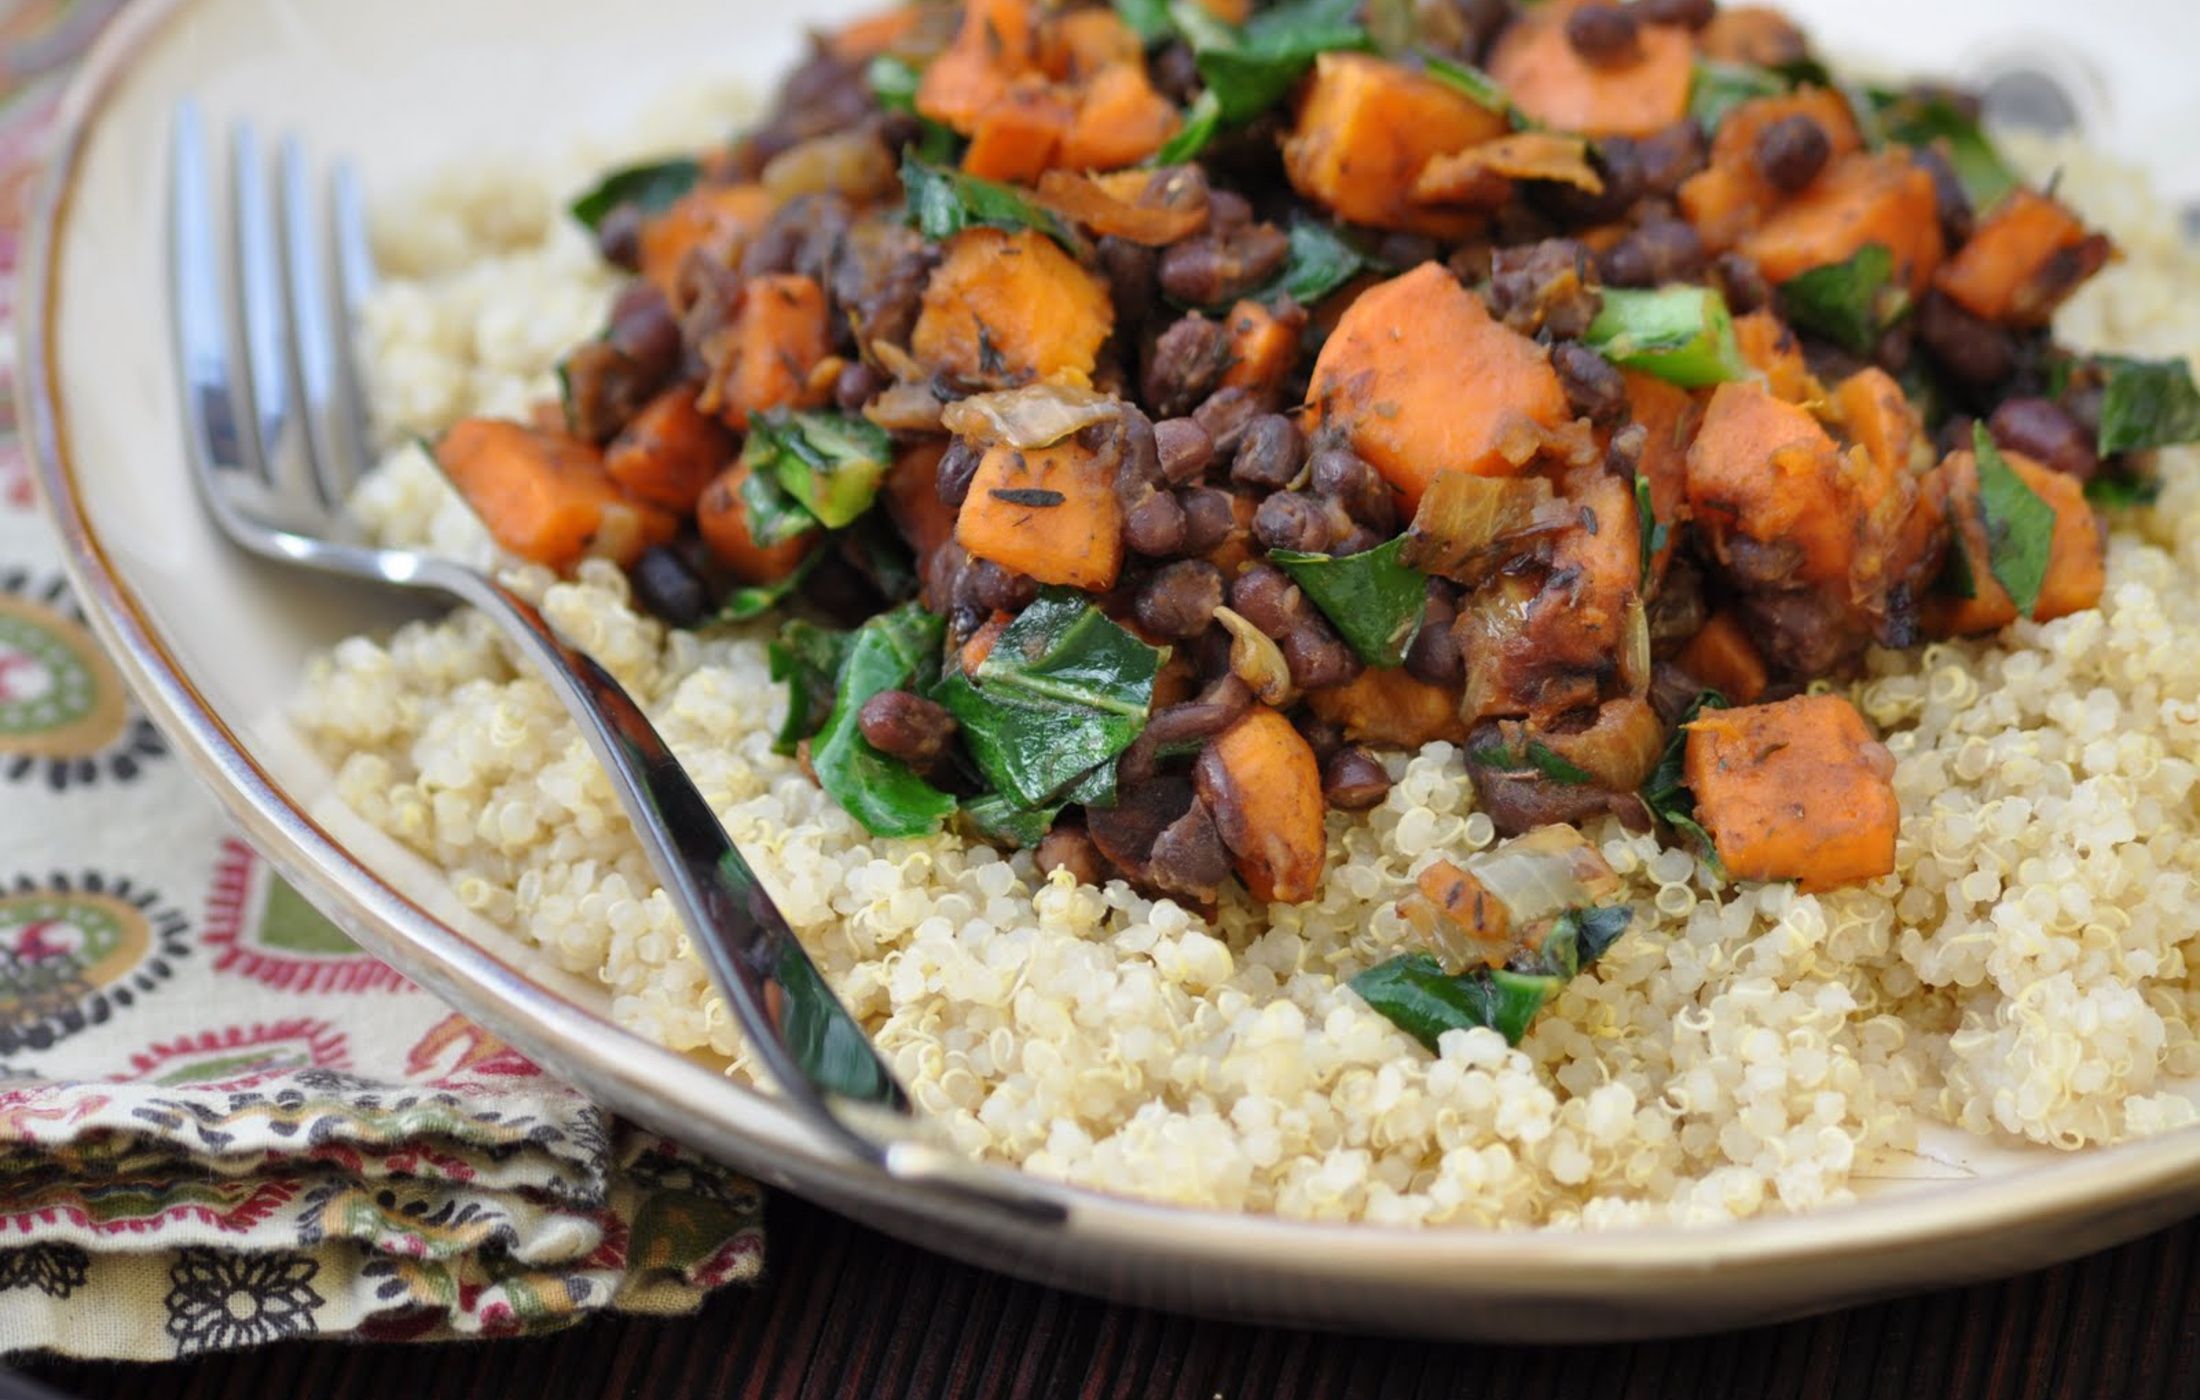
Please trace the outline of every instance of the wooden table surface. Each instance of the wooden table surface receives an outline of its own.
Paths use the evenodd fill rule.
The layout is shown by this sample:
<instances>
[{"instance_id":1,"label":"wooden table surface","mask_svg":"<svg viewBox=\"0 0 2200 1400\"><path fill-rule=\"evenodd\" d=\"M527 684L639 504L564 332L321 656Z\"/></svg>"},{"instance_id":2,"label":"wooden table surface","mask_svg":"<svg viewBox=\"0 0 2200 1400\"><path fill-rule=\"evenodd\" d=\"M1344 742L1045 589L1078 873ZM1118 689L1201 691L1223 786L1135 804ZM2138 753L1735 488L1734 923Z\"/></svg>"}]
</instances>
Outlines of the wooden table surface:
<instances>
[{"instance_id":1,"label":"wooden table surface","mask_svg":"<svg viewBox=\"0 0 2200 1400\"><path fill-rule=\"evenodd\" d=\"M768 1276L758 1289L722 1292L695 1318L666 1322L604 1318L543 1340L412 1347L299 1342L233 1356L151 1367L32 1361L21 1369L65 1395L153 1400L299 1396L312 1400L616 1397L620 1400L687 1400L691 1397L1038 1396L1102 1400L1472 1396L1479 1400L1642 1400L1647 1397L1862 1400L1866 1397L2190 1400L2200 1396L2200 1217L2142 1242L2005 1282L1939 1292L1776 1326L1681 1341L1569 1348L1445 1345L1328 1335L1209 1322L1096 1302L947 1261L782 1195L770 1207Z\"/></svg>"}]
</instances>

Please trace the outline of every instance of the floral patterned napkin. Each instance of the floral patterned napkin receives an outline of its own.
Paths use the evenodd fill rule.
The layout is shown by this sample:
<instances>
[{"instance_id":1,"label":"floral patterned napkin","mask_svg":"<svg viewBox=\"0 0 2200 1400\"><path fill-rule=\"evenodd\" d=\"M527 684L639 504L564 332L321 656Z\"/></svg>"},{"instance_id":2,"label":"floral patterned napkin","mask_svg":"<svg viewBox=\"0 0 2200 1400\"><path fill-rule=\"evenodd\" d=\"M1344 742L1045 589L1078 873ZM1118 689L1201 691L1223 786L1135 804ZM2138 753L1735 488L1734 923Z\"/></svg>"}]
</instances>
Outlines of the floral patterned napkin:
<instances>
[{"instance_id":1,"label":"floral patterned napkin","mask_svg":"<svg viewBox=\"0 0 2200 1400\"><path fill-rule=\"evenodd\" d=\"M34 502L10 401L13 274L34 154L67 67L114 7L112 0L0 0L0 1355L39 1347L78 1356L152 1360L317 1333L368 1339L432 1339L544 1331L603 1309L660 1314L692 1311L712 1286L756 1277L762 1256L759 1191L750 1182L611 1118L357 948L235 836L129 698L74 608Z\"/></svg>"}]
</instances>

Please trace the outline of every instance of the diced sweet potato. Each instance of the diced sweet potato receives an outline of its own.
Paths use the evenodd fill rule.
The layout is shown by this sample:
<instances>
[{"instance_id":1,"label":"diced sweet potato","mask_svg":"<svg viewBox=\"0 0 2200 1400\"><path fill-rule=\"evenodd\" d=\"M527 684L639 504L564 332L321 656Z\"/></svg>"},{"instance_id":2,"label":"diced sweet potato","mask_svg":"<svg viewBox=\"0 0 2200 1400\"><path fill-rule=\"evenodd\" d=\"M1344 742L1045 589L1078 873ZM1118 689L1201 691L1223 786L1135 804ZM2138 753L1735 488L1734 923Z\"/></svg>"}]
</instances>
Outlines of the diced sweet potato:
<instances>
[{"instance_id":1,"label":"diced sweet potato","mask_svg":"<svg viewBox=\"0 0 2200 1400\"><path fill-rule=\"evenodd\" d=\"M2032 617L2042 622L2097 606L2105 587L2105 551L2101 523L2084 497L2082 484L2074 477L2054 471L2021 454L2003 450L2002 459L2031 490L2056 512L2046 573ZM2017 619L2016 605L1992 570L1989 536L1980 505L1976 459L1968 450L1951 453L1933 474L1929 485L1957 536L1974 597L1968 598L1934 597L1925 610L1925 627L1936 635L1971 635L1995 630Z\"/></svg>"},{"instance_id":2,"label":"diced sweet potato","mask_svg":"<svg viewBox=\"0 0 2200 1400\"><path fill-rule=\"evenodd\" d=\"M924 10L916 5L896 5L895 7L849 21L831 32L825 43L826 51L843 63L856 66L893 49L914 31Z\"/></svg>"},{"instance_id":3,"label":"diced sweet potato","mask_svg":"<svg viewBox=\"0 0 2200 1400\"><path fill-rule=\"evenodd\" d=\"M962 22L951 45L924 68L916 99L918 113L964 134L972 134L985 111L1008 91L1012 81L1036 67L1038 22L1032 0L966 0Z\"/></svg>"},{"instance_id":4,"label":"diced sweet potato","mask_svg":"<svg viewBox=\"0 0 2200 1400\"><path fill-rule=\"evenodd\" d=\"M1641 568L1639 510L1631 481L1600 471L1577 474L1563 497L1581 523L1558 534L1552 546L1549 578L1530 609L1521 638L1542 670L1589 674L1608 668L1626 643L1630 606L1638 597Z\"/></svg>"},{"instance_id":5,"label":"diced sweet potato","mask_svg":"<svg viewBox=\"0 0 2200 1400\"><path fill-rule=\"evenodd\" d=\"M1253 896L1260 901L1292 903L1311 898L1319 883L1326 855L1325 809L1318 762L1304 737L1280 712L1257 702L1201 752L1194 769L1195 786L1213 815L1217 831L1232 854L1237 873Z\"/></svg>"},{"instance_id":6,"label":"diced sweet potato","mask_svg":"<svg viewBox=\"0 0 2200 1400\"><path fill-rule=\"evenodd\" d=\"M1717 540L1722 533L1736 531L1762 543L1792 543L1799 550L1798 582L1846 582L1854 556L1854 508L1841 497L1842 465L1835 442L1805 409L1775 397L1754 381L1721 384L1713 395L1687 459L1688 498L1693 518Z\"/></svg>"},{"instance_id":7,"label":"diced sweet potato","mask_svg":"<svg viewBox=\"0 0 2200 1400\"><path fill-rule=\"evenodd\" d=\"M1892 783L1894 761L1850 702L1837 694L1803 695L1771 704L1704 711L1689 725L1683 772L1696 800L1696 818L1711 837L1729 874L1743 880L1795 880L1803 891L1820 892L1892 872L1901 810Z\"/></svg>"},{"instance_id":8,"label":"diced sweet potato","mask_svg":"<svg viewBox=\"0 0 2200 1400\"><path fill-rule=\"evenodd\" d=\"M1978 225L1972 237L1938 273L1934 283L1950 298L1974 314L1988 320L2021 327L2043 326L2063 300L2106 262L2113 250L2105 237L2088 233L2081 222L2057 200L2024 187L2010 191Z\"/></svg>"},{"instance_id":9,"label":"diced sweet potato","mask_svg":"<svg viewBox=\"0 0 2200 1400\"><path fill-rule=\"evenodd\" d=\"M792 574L823 536L815 530L769 545L758 544L750 528L748 510L740 492L750 473L750 467L738 460L710 482L698 502L696 511L697 529L711 552L738 580L750 584L774 583Z\"/></svg>"},{"instance_id":10,"label":"diced sweet potato","mask_svg":"<svg viewBox=\"0 0 2200 1400\"><path fill-rule=\"evenodd\" d=\"M1056 16L1042 35L1041 66L1056 79L1084 80L1115 64L1144 64L1144 48L1137 34L1109 7L1092 7L1067 11Z\"/></svg>"},{"instance_id":11,"label":"diced sweet potato","mask_svg":"<svg viewBox=\"0 0 2200 1400\"><path fill-rule=\"evenodd\" d=\"M1809 56L1807 40L1795 22L1783 11L1768 5L1720 5L1709 22L1697 34L1697 45L1706 59L1749 67L1783 69Z\"/></svg>"},{"instance_id":12,"label":"diced sweet potato","mask_svg":"<svg viewBox=\"0 0 2200 1400\"><path fill-rule=\"evenodd\" d=\"M1414 183L1431 159L1504 134L1507 120L1439 81L1363 53L1331 52L1320 55L1302 98L1292 132L1284 141L1284 167L1294 188L1352 222L1443 237L1461 237L1481 224L1480 214L1428 208L1412 199Z\"/></svg>"},{"instance_id":13,"label":"diced sweet potato","mask_svg":"<svg viewBox=\"0 0 2200 1400\"><path fill-rule=\"evenodd\" d=\"M927 284L910 348L920 363L976 383L1006 384L1034 378L1087 383L1098 351L1113 327L1113 306L1104 284L1037 232L977 228L956 234Z\"/></svg>"},{"instance_id":14,"label":"diced sweet potato","mask_svg":"<svg viewBox=\"0 0 2200 1400\"><path fill-rule=\"evenodd\" d=\"M1459 696L1455 691L1420 681L1402 669L1368 668L1346 685L1307 692L1306 703L1318 717L1343 729L1349 741L1414 749L1439 739L1464 744L1467 730L1459 714Z\"/></svg>"},{"instance_id":15,"label":"diced sweet potato","mask_svg":"<svg viewBox=\"0 0 2200 1400\"><path fill-rule=\"evenodd\" d=\"M1043 582L1102 592L1114 585L1124 556L1121 511L1114 493L1112 467L1097 453L1071 438L1049 447L1022 451L1003 445L986 450L957 518L955 538L967 552Z\"/></svg>"},{"instance_id":16,"label":"diced sweet potato","mask_svg":"<svg viewBox=\"0 0 2200 1400\"><path fill-rule=\"evenodd\" d=\"M974 675L991 654L1000 637L1014 620L1013 615L1004 611L996 610L974 631L957 652L957 664L964 673Z\"/></svg>"},{"instance_id":17,"label":"diced sweet potato","mask_svg":"<svg viewBox=\"0 0 2200 1400\"><path fill-rule=\"evenodd\" d=\"M1030 183L1053 164L1074 116L1070 104L1050 86L1036 80L1012 83L980 113L961 163L966 172L991 180Z\"/></svg>"},{"instance_id":18,"label":"diced sweet potato","mask_svg":"<svg viewBox=\"0 0 2200 1400\"><path fill-rule=\"evenodd\" d=\"M813 278L792 274L771 274L751 278L743 288L725 349L717 358L718 372L704 389L698 404L737 429L746 429L750 414L782 407L807 407L822 402L812 373L831 351L826 293Z\"/></svg>"},{"instance_id":19,"label":"diced sweet potato","mask_svg":"<svg viewBox=\"0 0 2200 1400\"><path fill-rule=\"evenodd\" d=\"M1923 293L1941 262L1943 249L1931 176L1900 150L1853 154L1835 163L1801 194L1774 210L1737 244L1775 286L1814 268L1844 262L1868 244L1881 243L1894 257L1894 280L1916 295Z\"/></svg>"},{"instance_id":20,"label":"diced sweet potato","mask_svg":"<svg viewBox=\"0 0 2200 1400\"><path fill-rule=\"evenodd\" d=\"M639 265L641 274L676 306L680 270L690 251L701 250L721 263L731 264L747 241L769 219L774 208L773 198L758 184L698 187L643 223L639 236Z\"/></svg>"},{"instance_id":21,"label":"diced sweet potato","mask_svg":"<svg viewBox=\"0 0 2200 1400\"><path fill-rule=\"evenodd\" d=\"M1108 64L1085 83L1072 121L1057 152L1055 164L1071 170L1112 170L1135 164L1154 154L1181 126L1176 108L1151 85L1141 60Z\"/></svg>"},{"instance_id":22,"label":"diced sweet potato","mask_svg":"<svg viewBox=\"0 0 2200 1400\"><path fill-rule=\"evenodd\" d=\"M1693 396L1666 380L1628 369L1621 373L1628 392L1631 420L1645 429L1646 437L1638 469L1648 482L1652 511L1657 521L1666 527L1667 537L1652 559L1652 579L1661 581L1681 536L1680 523L1688 517L1686 457L1702 414Z\"/></svg>"},{"instance_id":23,"label":"diced sweet potato","mask_svg":"<svg viewBox=\"0 0 2200 1400\"><path fill-rule=\"evenodd\" d=\"M684 514L692 510L705 487L734 454L734 440L721 423L697 408L697 391L684 384L659 394L627 425L606 449L605 470L612 480L633 496Z\"/></svg>"},{"instance_id":24,"label":"diced sweet potato","mask_svg":"<svg viewBox=\"0 0 2200 1400\"><path fill-rule=\"evenodd\" d=\"M928 437L898 448L892 465L881 484L880 498L895 526L913 553L921 600L928 609L942 615L949 611L953 599L945 595L953 580L935 570L940 551L953 541L956 512L937 495L937 469L946 445L942 439Z\"/></svg>"},{"instance_id":25,"label":"diced sweet potato","mask_svg":"<svg viewBox=\"0 0 2200 1400\"><path fill-rule=\"evenodd\" d=\"M1843 379L1833 390L1831 410L1837 423L1851 442L1863 447L1883 474L1917 477L1932 466L1933 451L1922 420L1899 384L1881 368L1870 366Z\"/></svg>"},{"instance_id":26,"label":"diced sweet potato","mask_svg":"<svg viewBox=\"0 0 2200 1400\"><path fill-rule=\"evenodd\" d=\"M1520 109L1536 121L1557 130L1591 136L1650 136L1685 118L1693 77L1693 45L1686 29L1665 25L1640 26L1640 59L1623 67L1597 67L1584 60L1566 37L1566 18L1575 5L1555 2L1529 7L1503 33L1489 59L1490 74Z\"/></svg>"},{"instance_id":27,"label":"diced sweet potato","mask_svg":"<svg viewBox=\"0 0 2200 1400\"><path fill-rule=\"evenodd\" d=\"M1823 398L1824 390L1806 364L1799 337L1781 320L1769 311L1758 311L1734 318L1737 345L1744 360L1763 377L1766 387L1776 397L1792 403L1807 404Z\"/></svg>"},{"instance_id":28,"label":"diced sweet potato","mask_svg":"<svg viewBox=\"0 0 2200 1400\"><path fill-rule=\"evenodd\" d=\"M435 444L434 454L442 469L500 546L518 556L563 572L585 557L608 557L629 565L647 548L671 540L678 523L668 512L626 496L606 473L597 449L565 434L492 419L465 419L451 426Z\"/></svg>"},{"instance_id":29,"label":"diced sweet potato","mask_svg":"<svg viewBox=\"0 0 2200 1400\"><path fill-rule=\"evenodd\" d=\"M1427 263L1362 293L1339 322L1318 356L1309 393L1319 417L1346 430L1356 451L1379 470L1412 507L1439 471L1455 470L1484 475L1510 475L1519 472L1544 441L1543 433L1571 419L1565 393L1542 348L1490 318L1482 302L1438 264Z\"/></svg>"},{"instance_id":30,"label":"diced sweet potato","mask_svg":"<svg viewBox=\"0 0 2200 1400\"><path fill-rule=\"evenodd\" d=\"M1705 686L1717 691L1734 704L1747 705L1759 700L1769 683L1769 673L1764 660L1736 614L1728 610L1713 615L1673 657L1679 667Z\"/></svg>"},{"instance_id":31,"label":"diced sweet potato","mask_svg":"<svg viewBox=\"0 0 2200 1400\"><path fill-rule=\"evenodd\" d=\"M1265 393L1277 390L1297 360L1299 336L1305 321L1303 312L1282 318L1258 301L1244 300L1233 306L1225 321L1230 347L1230 363L1221 380L1223 387L1240 387Z\"/></svg>"},{"instance_id":32,"label":"diced sweet potato","mask_svg":"<svg viewBox=\"0 0 2200 1400\"><path fill-rule=\"evenodd\" d=\"M1837 93L1814 87L1791 92L1742 102L1727 114L1713 139L1708 166L1684 182L1677 196L1683 213L1713 251L1730 248L1787 196L1763 177L1755 158L1756 141L1771 124L1792 116L1807 116L1827 135L1831 163L1861 149L1861 140L1846 100Z\"/></svg>"}]
</instances>

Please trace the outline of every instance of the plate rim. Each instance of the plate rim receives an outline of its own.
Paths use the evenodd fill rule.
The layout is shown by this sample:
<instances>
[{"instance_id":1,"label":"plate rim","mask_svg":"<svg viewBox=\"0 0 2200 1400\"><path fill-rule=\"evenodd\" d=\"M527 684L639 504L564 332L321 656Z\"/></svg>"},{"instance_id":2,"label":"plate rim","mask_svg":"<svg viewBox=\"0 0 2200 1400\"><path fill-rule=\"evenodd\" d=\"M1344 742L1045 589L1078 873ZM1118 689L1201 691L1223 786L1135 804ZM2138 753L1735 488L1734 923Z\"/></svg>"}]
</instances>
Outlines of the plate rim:
<instances>
[{"instance_id":1,"label":"plate rim","mask_svg":"<svg viewBox=\"0 0 2200 1400\"><path fill-rule=\"evenodd\" d=\"M27 233L18 296L21 420L43 515L57 531L68 580L139 704L270 861L381 958L625 1114L645 1122L697 1124L665 1099L666 1077L733 1095L741 1114L706 1125L711 1139L802 1154L779 1185L874 1200L917 1190L939 1218L955 1218L971 1201L943 1184L912 1184L831 1155L770 1099L597 1015L523 973L433 915L354 855L281 788L197 690L102 544L77 485L55 355L62 250L86 144L136 59L198 0L141 0L114 17L66 88ZM1641 1284L1733 1267L1812 1267L1898 1245L1955 1244L2019 1224L2046 1226L2142 1204L2182 1186L2200 1188L2200 1125L1987 1177L1959 1179L1838 1206L1696 1226L1661 1224L1585 1232L1324 1222L1172 1205L1046 1181L998 1163L973 1166L967 1179L1005 1215L1008 1197L1044 1194L1069 1208L1064 1227L1095 1243L1236 1265L1300 1263L1314 1255L1341 1281L1454 1270L1505 1270L1523 1292L1590 1293L1598 1276Z\"/></svg>"}]
</instances>

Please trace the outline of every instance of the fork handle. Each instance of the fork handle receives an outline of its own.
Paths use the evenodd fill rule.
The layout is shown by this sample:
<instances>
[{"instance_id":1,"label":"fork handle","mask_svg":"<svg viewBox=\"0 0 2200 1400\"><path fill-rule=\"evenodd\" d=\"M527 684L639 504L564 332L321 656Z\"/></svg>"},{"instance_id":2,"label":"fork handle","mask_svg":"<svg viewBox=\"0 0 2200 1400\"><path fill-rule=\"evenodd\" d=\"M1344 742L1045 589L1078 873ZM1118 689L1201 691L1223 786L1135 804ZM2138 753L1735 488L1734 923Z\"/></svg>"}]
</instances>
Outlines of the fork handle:
<instances>
[{"instance_id":1,"label":"fork handle","mask_svg":"<svg viewBox=\"0 0 2200 1400\"><path fill-rule=\"evenodd\" d=\"M698 942L753 1052L783 1096L805 1108L813 1123L869 1163L884 1164L895 1142L880 1140L879 1129L897 1118L915 1126L907 1096L858 1024L829 989L784 917L640 706L597 661L562 641L535 604L484 574L462 565L439 567L432 581L494 618L537 665L574 718L611 778L638 838ZM857 1108L862 1126L848 1121L849 1106ZM882 1126L880 1108L892 1116Z\"/></svg>"}]
</instances>

